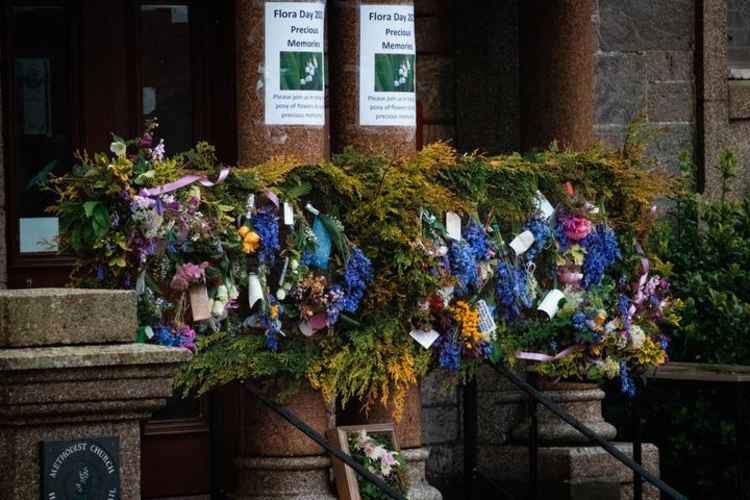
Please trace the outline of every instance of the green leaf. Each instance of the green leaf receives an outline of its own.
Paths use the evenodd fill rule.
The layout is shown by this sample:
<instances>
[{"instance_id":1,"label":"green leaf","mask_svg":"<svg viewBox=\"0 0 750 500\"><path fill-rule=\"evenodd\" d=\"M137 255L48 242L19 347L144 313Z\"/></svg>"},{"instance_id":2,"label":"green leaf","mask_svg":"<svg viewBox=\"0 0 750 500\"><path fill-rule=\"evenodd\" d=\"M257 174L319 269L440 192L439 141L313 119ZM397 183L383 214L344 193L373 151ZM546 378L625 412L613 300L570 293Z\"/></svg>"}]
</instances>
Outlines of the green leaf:
<instances>
[{"instance_id":1,"label":"green leaf","mask_svg":"<svg viewBox=\"0 0 750 500\"><path fill-rule=\"evenodd\" d=\"M96 206L100 205L100 202L96 201L88 201L83 204L85 214L87 218L91 218L96 207Z\"/></svg>"},{"instance_id":2,"label":"green leaf","mask_svg":"<svg viewBox=\"0 0 750 500\"><path fill-rule=\"evenodd\" d=\"M93 208L92 226L94 233L94 238L98 240L104 237L109 229L110 223L109 214L107 209L103 204L98 204Z\"/></svg>"}]
</instances>

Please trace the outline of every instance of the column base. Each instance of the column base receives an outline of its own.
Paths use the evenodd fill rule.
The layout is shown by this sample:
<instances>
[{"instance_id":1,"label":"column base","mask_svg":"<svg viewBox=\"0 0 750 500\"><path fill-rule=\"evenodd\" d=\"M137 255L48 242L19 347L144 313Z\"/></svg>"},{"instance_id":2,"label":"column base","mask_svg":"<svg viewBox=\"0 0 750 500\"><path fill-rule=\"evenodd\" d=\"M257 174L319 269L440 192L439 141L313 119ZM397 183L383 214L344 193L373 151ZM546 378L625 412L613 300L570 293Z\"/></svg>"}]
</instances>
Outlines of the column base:
<instances>
[{"instance_id":1,"label":"column base","mask_svg":"<svg viewBox=\"0 0 750 500\"><path fill-rule=\"evenodd\" d=\"M538 465L540 498L553 498L566 499L589 498L621 500L632 499L633 475L632 471L600 447L588 446L539 447ZM510 490L518 489L518 493L522 495L527 491L529 450L527 446L482 446L479 451L480 469L485 476L502 483ZM659 450L654 444L644 444L642 448L643 463L645 468L659 477ZM659 500L659 490L644 481L643 488L643 498L647 500ZM632 457L632 443L611 443L628 456Z\"/></svg>"},{"instance_id":2,"label":"column base","mask_svg":"<svg viewBox=\"0 0 750 500\"><path fill-rule=\"evenodd\" d=\"M236 492L229 495L231 499L242 500L290 500L294 499L307 500L336 500L336 496L332 491L330 481L330 473L331 461L326 455L287 457L243 457L236 460L236 464L239 470L238 487Z\"/></svg>"},{"instance_id":3,"label":"column base","mask_svg":"<svg viewBox=\"0 0 750 500\"><path fill-rule=\"evenodd\" d=\"M410 488L408 496L408 500L442 500L442 494L434 487L427 482L426 475L426 462L429 456L429 450L426 448L416 448L412 449L402 450L402 454L407 464L410 484Z\"/></svg>"}]
</instances>

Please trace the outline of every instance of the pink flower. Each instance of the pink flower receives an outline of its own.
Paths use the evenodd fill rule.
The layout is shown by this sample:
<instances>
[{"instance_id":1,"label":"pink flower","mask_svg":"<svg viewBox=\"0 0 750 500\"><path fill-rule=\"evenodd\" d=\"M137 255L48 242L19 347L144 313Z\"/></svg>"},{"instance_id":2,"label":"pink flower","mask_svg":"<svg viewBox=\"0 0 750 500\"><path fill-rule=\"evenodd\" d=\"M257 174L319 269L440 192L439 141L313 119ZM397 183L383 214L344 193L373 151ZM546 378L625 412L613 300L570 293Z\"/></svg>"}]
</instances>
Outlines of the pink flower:
<instances>
[{"instance_id":1,"label":"pink flower","mask_svg":"<svg viewBox=\"0 0 750 500\"><path fill-rule=\"evenodd\" d=\"M591 222L587 219L582 217L571 216L562 221L563 229L567 238L573 241L578 241L583 239L591 232L592 226Z\"/></svg>"},{"instance_id":2,"label":"pink flower","mask_svg":"<svg viewBox=\"0 0 750 500\"><path fill-rule=\"evenodd\" d=\"M191 283L199 283L205 281L205 269L210 265L206 262L204 262L199 265L188 263L183 264L178 266L175 274L171 281L170 286L173 290L184 291L189 287Z\"/></svg>"}]
</instances>

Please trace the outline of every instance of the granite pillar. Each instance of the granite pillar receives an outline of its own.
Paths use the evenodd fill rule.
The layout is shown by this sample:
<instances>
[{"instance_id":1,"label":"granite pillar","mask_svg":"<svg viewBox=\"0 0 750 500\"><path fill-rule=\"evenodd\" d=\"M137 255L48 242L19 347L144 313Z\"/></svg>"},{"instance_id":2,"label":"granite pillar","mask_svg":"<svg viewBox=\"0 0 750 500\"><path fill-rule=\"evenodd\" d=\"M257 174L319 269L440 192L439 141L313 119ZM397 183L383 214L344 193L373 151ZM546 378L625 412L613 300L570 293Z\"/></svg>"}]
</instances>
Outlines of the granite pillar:
<instances>
[{"instance_id":1,"label":"granite pillar","mask_svg":"<svg viewBox=\"0 0 750 500\"><path fill-rule=\"evenodd\" d=\"M409 470L410 489L408 497L411 500L440 500L442 496L439 491L428 483L425 474L426 463L429 457L429 449L422 447L422 405L421 390L419 385L413 385L407 394L402 416L398 422L394 420L392 407L377 404L366 410L356 401L350 401L346 408L340 409L337 418L337 425L361 425L366 424L393 423L396 432L396 436Z\"/></svg>"},{"instance_id":2,"label":"granite pillar","mask_svg":"<svg viewBox=\"0 0 750 500\"><path fill-rule=\"evenodd\" d=\"M329 139L328 126L296 125L265 125L265 0L236 0L236 79L238 164L248 166L264 162L275 156L292 157L301 163L317 163L327 159L329 152Z\"/></svg>"},{"instance_id":3,"label":"granite pillar","mask_svg":"<svg viewBox=\"0 0 750 500\"><path fill-rule=\"evenodd\" d=\"M359 108L360 80L360 5L372 4L383 5L413 5L412 1L396 0L339 0L332 5L330 29L332 42L331 47L332 60L331 69L331 140L333 152L339 152L349 145L360 151L383 153L395 157L413 153L416 149L416 122L411 126L360 126Z\"/></svg>"},{"instance_id":4,"label":"granite pillar","mask_svg":"<svg viewBox=\"0 0 750 500\"><path fill-rule=\"evenodd\" d=\"M584 149L592 143L593 125L593 29L592 21L593 0L562 0L554 2L543 0L528 0L521 3L521 53L520 58L521 80L521 137L522 149L526 151L537 148L546 148L555 140L562 147Z\"/></svg>"},{"instance_id":5,"label":"granite pillar","mask_svg":"<svg viewBox=\"0 0 750 500\"><path fill-rule=\"evenodd\" d=\"M0 430L0 500L36 500L42 496L45 481L50 482L49 469L42 465L42 443L65 441L67 447L113 440L117 440L119 451L112 453L112 472L117 471L119 478L114 484L121 500L140 500L140 425L157 409L163 406L172 393L172 381L178 367L192 356L188 350L131 343L137 324L134 292L54 289L0 291ZM90 485L101 484L102 478L94 472L94 465L84 460L82 452L61 460L59 488L72 487L69 478L79 481L86 465L92 467L84 473Z\"/></svg>"},{"instance_id":6,"label":"granite pillar","mask_svg":"<svg viewBox=\"0 0 750 500\"><path fill-rule=\"evenodd\" d=\"M323 449L301 432L246 391L242 391L241 402L242 424L240 448L240 455L235 462L238 469L238 487L229 497L236 499L259 500L265 499L284 500L300 499L315 500L332 500L336 499L329 481L330 459ZM285 403L288 409L321 435L325 435L332 418L322 394L308 386L303 386Z\"/></svg>"}]
</instances>

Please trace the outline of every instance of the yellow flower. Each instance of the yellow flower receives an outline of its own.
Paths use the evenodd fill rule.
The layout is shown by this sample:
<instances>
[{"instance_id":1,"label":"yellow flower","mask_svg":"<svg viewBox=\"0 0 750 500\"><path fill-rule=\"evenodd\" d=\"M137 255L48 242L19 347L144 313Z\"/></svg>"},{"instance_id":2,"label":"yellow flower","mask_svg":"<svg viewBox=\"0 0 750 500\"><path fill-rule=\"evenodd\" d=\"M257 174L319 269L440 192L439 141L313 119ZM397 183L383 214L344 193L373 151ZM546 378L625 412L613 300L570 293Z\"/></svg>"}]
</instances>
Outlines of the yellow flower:
<instances>
[{"instance_id":1,"label":"yellow flower","mask_svg":"<svg viewBox=\"0 0 750 500\"><path fill-rule=\"evenodd\" d=\"M243 226L239 228L238 232L243 239L243 252L247 254L253 254L257 250L260 245L261 238L256 232L252 231L246 226Z\"/></svg>"}]
</instances>

